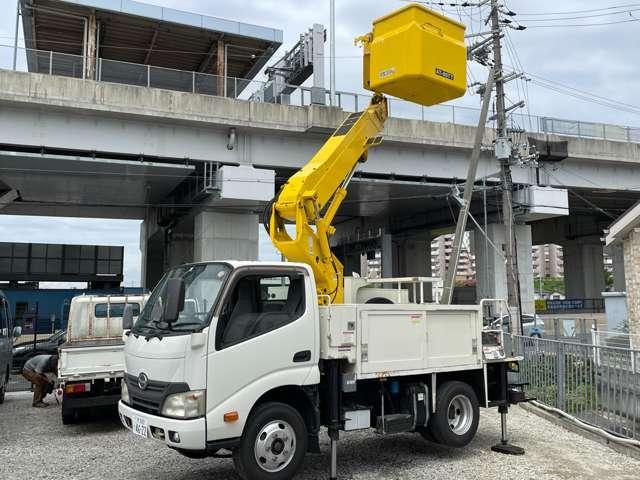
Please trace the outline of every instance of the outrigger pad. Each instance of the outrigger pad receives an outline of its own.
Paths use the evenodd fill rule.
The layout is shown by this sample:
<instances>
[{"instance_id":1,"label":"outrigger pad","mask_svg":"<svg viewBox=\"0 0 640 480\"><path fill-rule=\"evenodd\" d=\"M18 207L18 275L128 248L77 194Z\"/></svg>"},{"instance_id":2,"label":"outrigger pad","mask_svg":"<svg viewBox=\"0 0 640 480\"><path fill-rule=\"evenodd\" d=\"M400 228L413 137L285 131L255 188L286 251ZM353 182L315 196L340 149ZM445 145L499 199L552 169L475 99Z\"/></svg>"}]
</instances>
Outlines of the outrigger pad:
<instances>
[{"instance_id":1,"label":"outrigger pad","mask_svg":"<svg viewBox=\"0 0 640 480\"><path fill-rule=\"evenodd\" d=\"M491 447L491 450L495 452L510 455L524 455L525 450L521 447L506 443L501 443Z\"/></svg>"}]
</instances>

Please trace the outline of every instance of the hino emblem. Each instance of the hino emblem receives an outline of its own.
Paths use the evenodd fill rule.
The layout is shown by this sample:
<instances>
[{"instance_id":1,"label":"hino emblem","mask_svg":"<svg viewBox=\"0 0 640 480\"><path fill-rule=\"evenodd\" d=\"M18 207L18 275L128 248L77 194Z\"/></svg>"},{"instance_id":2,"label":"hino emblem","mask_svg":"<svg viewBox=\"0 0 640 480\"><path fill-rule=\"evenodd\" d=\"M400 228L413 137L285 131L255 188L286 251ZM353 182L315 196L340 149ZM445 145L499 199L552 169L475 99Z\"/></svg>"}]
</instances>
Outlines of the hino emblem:
<instances>
[{"instance_id":1,"label":"hino emblem","mask_svg":"<svg viewBox=\"0 0 640 480\"><path fill-rule=\"evenodd\" d=\"M137 380L138 385L141 390L145 390L147 388L149 381L148 376L144 373L140 373Z\"/></svg>"}]
</instances>

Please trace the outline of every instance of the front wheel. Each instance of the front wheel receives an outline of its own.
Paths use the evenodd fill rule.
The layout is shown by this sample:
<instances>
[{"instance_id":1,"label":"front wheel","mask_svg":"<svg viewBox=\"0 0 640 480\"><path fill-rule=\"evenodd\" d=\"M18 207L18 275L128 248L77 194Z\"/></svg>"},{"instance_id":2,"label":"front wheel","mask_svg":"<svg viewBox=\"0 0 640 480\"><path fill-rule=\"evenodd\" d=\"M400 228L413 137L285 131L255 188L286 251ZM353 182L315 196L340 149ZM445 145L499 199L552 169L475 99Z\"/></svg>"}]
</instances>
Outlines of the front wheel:
<instances>
[{"instance_id":1,"label":"front wheel","mask_svg":"<svg viewBox=\"0 0 640 480\"><path fill-rule=\"evenodd\" d=\"M453 447L462 447L470 443L477 431L479 419L479 406L477 397L472 387L466 383L458 381L452 381L442 384L437 391L436 411L429 421L429 430L436 442L445 445Z\"/></svg>"},{"instance_id":2,"label":"front wheel","mask_svg":"<svg viewBox=\"0 0 640 480\"><path fill-rule=\"evenodd\" d=\"M302 464L307 448L307 430L303 419L298 411L283 403L270 402L259 406L249 419L245 428L239 447L234 450L233 457L235 468L240 477L245 480L287 480L293 478Z\"/></svg>"}]
</instances>

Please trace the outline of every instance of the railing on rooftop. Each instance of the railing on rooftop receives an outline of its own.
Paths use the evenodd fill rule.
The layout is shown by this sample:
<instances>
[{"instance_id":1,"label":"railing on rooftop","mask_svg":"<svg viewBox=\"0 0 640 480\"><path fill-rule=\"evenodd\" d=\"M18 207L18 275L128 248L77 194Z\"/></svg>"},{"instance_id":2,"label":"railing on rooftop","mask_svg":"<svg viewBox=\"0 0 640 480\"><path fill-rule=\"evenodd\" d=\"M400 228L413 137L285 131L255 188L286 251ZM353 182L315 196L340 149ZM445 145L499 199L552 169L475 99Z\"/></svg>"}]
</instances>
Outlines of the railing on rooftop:
<instances>
[{"instance_id":1,"label":"railing on rooftop","mask_svg":"<svg viewBox=\"0 0 640 480\"><path fill-rule=\"evenodd\" d=\"M221 96L246 100L258 101L261 95L254 95L268 85L261 81L146 65L100 58L88 69L83 56L49 51L18 48L16 70L23 71L34 71L45 74L84 78L91 72L91 78L99 81L209 95ZM640 143L640 128L589 122L559 119L534 115L513 113L510 117L511 124L530 133L547 133L578 137ZM480 115L480 109L447 104L426 107L390 97L389 106L391 117L476 126ZM365 94L336 91L337 106L348 112L360 111L366 107L371 97ZM311 87L292 86L293 92L280 98L279 102L297 106L307 106L311 104ZM14 52L14 46L0 45L0 69L13 69L12 61ZM324 104L329 104L329 91Z\"/></svg>"}]
</instances>

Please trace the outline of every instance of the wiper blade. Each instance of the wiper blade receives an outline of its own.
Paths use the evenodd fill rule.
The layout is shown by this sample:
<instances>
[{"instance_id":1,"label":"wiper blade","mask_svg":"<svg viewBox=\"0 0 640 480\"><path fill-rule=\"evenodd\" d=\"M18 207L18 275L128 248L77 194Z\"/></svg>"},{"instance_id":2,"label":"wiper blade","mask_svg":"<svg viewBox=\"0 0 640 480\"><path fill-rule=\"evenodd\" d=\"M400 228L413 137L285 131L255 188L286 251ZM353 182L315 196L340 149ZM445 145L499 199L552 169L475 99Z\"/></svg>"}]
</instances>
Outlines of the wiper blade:
<instances>
[{"instance_id":1,"label":"wiper blade","mask_svg":"<svg viewBox=\"0 0 640 480\"><path fill-rule=\"evenodd\" d=\"M156 320L151 321L151 322L158 330L168 332L172 331L171 324L167 322ZM169 326L167 327L160 326L161 322Z\"/></svg>"},{"instance_id":2,"label":"wiper blade","mask_svg":"<svg viewBox=\"0 0 640 480\"><path fill-rule=\"evenodd\" d=\"M194 326L199 327L203 326L203 324L199 322L183 322L185 323L181 323L173 325L174 331L176 328L183 327L192 327Z\"/></svg>"}]
</instances>

